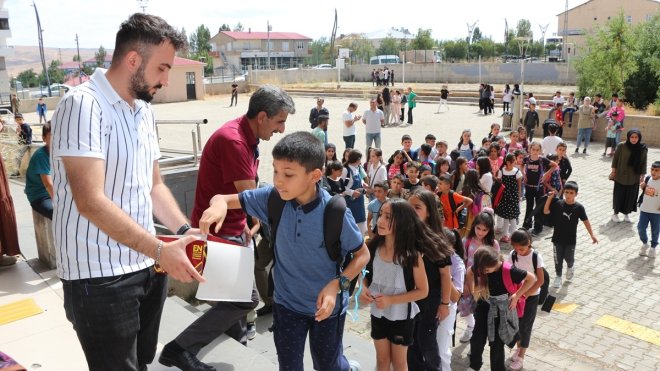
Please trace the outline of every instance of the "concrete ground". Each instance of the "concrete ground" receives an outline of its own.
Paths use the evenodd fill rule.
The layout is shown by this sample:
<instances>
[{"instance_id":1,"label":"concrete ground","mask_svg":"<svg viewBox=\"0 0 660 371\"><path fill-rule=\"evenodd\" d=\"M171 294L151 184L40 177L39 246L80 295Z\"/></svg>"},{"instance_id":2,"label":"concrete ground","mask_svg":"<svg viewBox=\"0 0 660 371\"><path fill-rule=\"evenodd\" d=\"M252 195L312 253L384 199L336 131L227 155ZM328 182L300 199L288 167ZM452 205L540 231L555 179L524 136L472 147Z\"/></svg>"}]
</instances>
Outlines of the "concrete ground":
<instances>
[{"instance_id":1,"label":"concrete ground","mask_svg":"<svg viewBox=\"0 0 660 371\"><path fill-rule=\"evenodd\" d=\"M568 150L574 171L571 178L580 184L578 200L583 203L598 239L598 244L592 244L584 227L579 227L575 277L558 289L549 290L563 306L549 313L539 312L525 366L526 370L598 370L602 369L645 370L660 370L660 285L658 265L655 260L638 256L639 242L636 230L637 214L631 214L633 223L614 223L610 221L611 211L612 183L608 179L610 160L600 156L604 143L592 143L587 154L574 154L575 143L569 142ZM47 311L43 314L0 326L0 349L12 355L29 369L40 367L45 370L84 369L84 360L75 336L63 313L58 279L50 272L37 275L24 264L0 269L0 305L31 296ZM435 104L420 104L415 110L415 125L383 129L383 147L386 157L400 146L401 135L410 134L418 146L426 134L431 133L455 146L463 128L471 128L475 142L487 134L491 123L500 121L501 108L497 108L496 115L486 116L475 114L477 107L450 106L449 113L435 114ZM209 119L209 123L201 129L204 141L223 123L246 112L249 96L240 94L238 107L228 107L229 96L210 97L203 101L154 105L158 119L177 120ZM272 359L273 350L262 340L249 344L258 354L242 355L234 347L224 348L226 341L217 347L223 352L209 356L220 369L276 369L275 364L264 362L257 355ZM16 207L21 247L28 260L37 257L29 205L25 199L20 182L12 180L10 184ZM355 342L351 356L361 362L366 369L372 369L375 363L375 352L370 348L368 312L360 309L360 319L354 323L347 319L347 338ZM192 150L190 130L194 127L186 125L161 126L161 147L184 150ZM330 113L329 139L342 151L344 147L341 137L341 115L350 100L333 99L325 101ZM311 99L294 98L298 112L287 120L286 132L309 130L308 111L316 103ZM282 135L276 134L271 140L261 142L260 178L265 181L272 181L271 148ZM544 257L547 265L552 265L551 230L546 230L533 243ZM453 350L452 369L460 370L468 368L467 355L470 346L458 343ZM173 314L163 326L183 326L188 319ZM364 127L358 123L357 148L364 149ZM266 336L270 318L258 319L261 336ZM650 148L649 162L660 158L660 148ZM162 345L177 331L163 330L169 337L161 338ZM368 105L367 100L358 102L360 114ZM466 323L459 319L457 333L461 334ZM486 346L484 370L488 368L488 350ZM550 278L554 279L554 270L549 266ZM503 249L507 253L511 247L504 244Z\"/></svg>"}]
</instances>

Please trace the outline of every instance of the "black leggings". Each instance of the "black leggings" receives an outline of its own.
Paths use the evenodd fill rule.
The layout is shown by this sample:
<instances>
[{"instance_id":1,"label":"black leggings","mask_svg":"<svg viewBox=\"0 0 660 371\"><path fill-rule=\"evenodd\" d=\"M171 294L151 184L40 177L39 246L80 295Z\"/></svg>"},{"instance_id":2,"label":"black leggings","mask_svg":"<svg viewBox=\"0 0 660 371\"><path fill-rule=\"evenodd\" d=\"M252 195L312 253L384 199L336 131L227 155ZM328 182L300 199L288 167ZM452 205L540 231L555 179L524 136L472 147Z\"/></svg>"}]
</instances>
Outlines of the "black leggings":
<instances>
[{"instance_id":1,"label":"black leggings","mask_svg":"<svg viewBox=\"0 0 660 371\"><path fill-rule=\"evenodd\" d=\"M503 110L504 112L508 112L509 110L509 102L503 102Z\"/></svg>"},{"instance_id":2,"label":"black leggings","mask_svg":"<svg viewBox=\"0 0 660 371\"><path fill-rule=\"evenodd\" d=\"M527 229L531 228L533 224L534 231L538 232L542 231L543 227L542 222L542 218L534 217L534 213L535 209L540 203L540 199L543 195L542 188L540 187L536 187L525 185L526 210L524 220L523 227Z\"/></svg>"},{"instance_id":3,"label":"black leggings","mask_svg":"<svg viewBox=\"0 0 660 371\"><path fill-rule=\"evenodd\" d=\"M475 320L475 325L470 342L470 367L475 370L479 370L483 364L482 357L486 342L488 341L488 318L489 304L483 301L479 301L475 310L474 316ZM505 371L505 364L504 343L496 333L494 342L489 343L490 351L490 366L492 371ZM499 318L495 318L495 328L498 329Z\"/></svg>"}]
</instances>

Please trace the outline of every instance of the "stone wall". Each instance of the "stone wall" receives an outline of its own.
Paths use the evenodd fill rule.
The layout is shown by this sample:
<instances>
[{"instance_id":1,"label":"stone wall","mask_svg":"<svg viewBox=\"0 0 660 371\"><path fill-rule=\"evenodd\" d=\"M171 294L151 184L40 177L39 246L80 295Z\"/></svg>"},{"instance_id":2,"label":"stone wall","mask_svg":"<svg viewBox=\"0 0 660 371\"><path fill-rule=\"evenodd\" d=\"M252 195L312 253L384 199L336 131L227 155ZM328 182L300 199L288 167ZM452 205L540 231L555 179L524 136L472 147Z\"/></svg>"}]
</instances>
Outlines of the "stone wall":
<instances>
[{"instance_id":1,"label":"stone wall","mask_svg":"<svg viewBox=\"0 0 660 371\"><path fill-rule=\"evenodd\" d=\"M230 94L232 89L231 85L235 82L229 81L227 82L217 82L205 84L206 94L211 95ZM239 94L244 93L248 91L248 85L246 81L237 81Z\"/></svg>"}]
</instances>

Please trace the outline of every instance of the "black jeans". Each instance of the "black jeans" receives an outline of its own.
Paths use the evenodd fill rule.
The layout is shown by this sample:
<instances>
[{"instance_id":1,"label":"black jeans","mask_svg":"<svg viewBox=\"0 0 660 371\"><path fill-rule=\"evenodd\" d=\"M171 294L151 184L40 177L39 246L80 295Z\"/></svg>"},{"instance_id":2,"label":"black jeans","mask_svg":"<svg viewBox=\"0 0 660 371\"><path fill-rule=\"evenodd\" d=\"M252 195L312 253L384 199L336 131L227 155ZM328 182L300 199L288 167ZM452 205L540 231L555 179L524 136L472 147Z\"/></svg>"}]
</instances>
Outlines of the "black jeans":
<instances>
[{"instance_id":1,"label":"black jeans","mask_svg":"<svg viewBox=\"0 0 660 371\"><path fill-rule=\"evenodd\" d=\"M484 348L488 338L488 318L489 304L479 300L474 314L475 320L475 325L470 342L470 367L475 370L479 370L483 364L482 357ZM491 344L489 341L490 353L490 366L492 371L505 371L505 363L504 344L497 334L495 334L495 340ZM495 318L495 329L498 329L499 318Z\"/></svg>"},{"instance_id":2,"label":"black jeans","mask_svg":"<svg viewBox=\"0 0 660 371\"><path fill-rule=\"evenodd\" d=\"M563 269L563 262L566 261L568 268L572 268L574 264L574 260L575 250L576 245L572 245L558 244L554 243L553 246L554 257L555 269L556 276L561 277Z\"/></svg>"},{"instance_id":3,"label":"black jeans","mask_svg":"<svg viewBox=\"0 0 660 371\"><path fill-rule=\"evenodd\" d=\"M34 201L30 204L33 210L37 212L47 218L52 220L53 209L53 205L51 197L45 197Z\"/></svg>"},{"instance_id":4,"label":"black jeans","mask_svg":"<svg viewBox=\"0 0 660 371\"><path fill-rule=\"evenodd\" d=\"M524 228L529 229L533 226L533 230L540 233L543 229L542 218L534 217L534 213L535 209L540 203L540 199L543 195L542 192L542 188L529 186L525 185L525 189L526 209L523 226Z\"/></svg>"},{"instance_id":5,"label":"black jeans","mask_svg":"<svg viewBox=\"0 0 660 371\"><path fill-rule=\"evenodd\" d=\"M73 325L83 349L90 370L146 370L148 365L153 361L155 355L161 315L167 292L167 275L157 274L150 268L120 276L74 280L63 280L64 306L67 318Z\"/></svg>"},{"instance_id":6,"label":"black jeans","mask_svg":"<svg viewBox=\"0 0 660 371\"><path fill-rule=\"evenodd\" d=\"M426 310L420 313L415 317L414 332L414 340L412 345L408 347L408 351L407 355L408 361L408 365L411 370L422 370L426 371L435 370L440 370L440 360L438 343L436 338L439 322L436 318L437 306L434 310Z\"/></svg>"},{"instance_id":7,"label":"black jeans","mask_svg":"<svg viewBox=\"0 0 660 371\"><path fill-rule=\"evenodd\" d=\"M236 93L237 94L232 93L231 97L231 101L230 106L237 105L237 100L238 94Z\"/></svg>"},{"instance_id":8,"label":"black jeans","mask_svg":"<svg viewBox=\"0 0 660 371\"><path fill-rule=\"evenodd\" d=\"M413 124L413 108L415 107L409 107L408 110L407 123L411 125Z\"/></svg>"},{"instance_id":9,"label":"black jeans","mask_svg":"<svg viewBox=\"0 0 660 371\"><path fill-rule=\"evenodd\" d=\"M345 143L345 148L356 148L354 147L355 143L355 135L351 135L349 136L343 136L343 139Z\"/></svg>"}]
</instances>

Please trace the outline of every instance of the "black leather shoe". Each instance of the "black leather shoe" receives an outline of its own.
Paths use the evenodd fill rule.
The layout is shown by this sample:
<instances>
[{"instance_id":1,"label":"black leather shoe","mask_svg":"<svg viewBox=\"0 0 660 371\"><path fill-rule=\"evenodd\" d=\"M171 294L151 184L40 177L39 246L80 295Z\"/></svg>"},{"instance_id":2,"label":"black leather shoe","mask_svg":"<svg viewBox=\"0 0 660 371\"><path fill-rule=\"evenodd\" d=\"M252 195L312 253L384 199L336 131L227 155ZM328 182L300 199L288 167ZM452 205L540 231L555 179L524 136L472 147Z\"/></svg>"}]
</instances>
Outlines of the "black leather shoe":
<instances>
[{"instance_id":1,"label":"black leather shoe","mask_svg":"<svg viewBox=\"0 0 660 371\"><path fill-rule=\"evenodd\" d=\"M206 364L202 362L194 355L186 350L177 351L178 346L172 342L169 342L163 349L159 358L159 363L169 367L176 367L184 371L216 371L215 367Z\"/></svg>"},{"instance_id":2,"label":"black leather shoe","mask_svg":"<svg viewBox=\"0 0 660 371\"><path fill-rule=\"evenodd\" d=\"M264 306L256 311L257 315L260 316L266 315L272 313L273 310L272 305L264 305Z\"/></svg>"}]
</instances>

